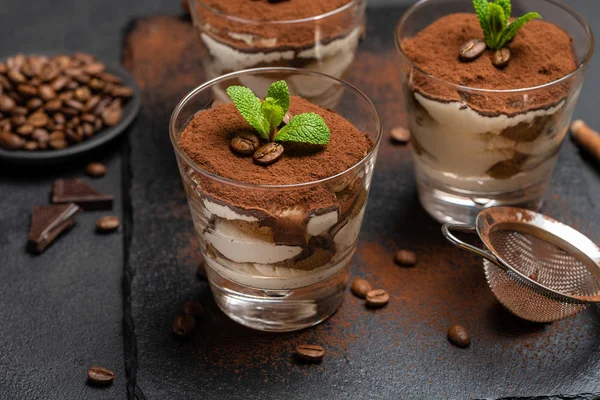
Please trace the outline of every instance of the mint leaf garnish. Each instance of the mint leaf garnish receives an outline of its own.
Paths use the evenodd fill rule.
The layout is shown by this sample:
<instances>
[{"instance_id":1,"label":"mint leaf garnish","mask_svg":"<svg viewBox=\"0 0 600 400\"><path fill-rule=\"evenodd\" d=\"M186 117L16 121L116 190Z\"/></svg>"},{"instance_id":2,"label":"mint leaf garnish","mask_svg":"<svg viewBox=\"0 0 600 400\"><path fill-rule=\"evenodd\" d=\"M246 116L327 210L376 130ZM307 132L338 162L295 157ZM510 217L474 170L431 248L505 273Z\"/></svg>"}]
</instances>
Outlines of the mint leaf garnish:
<instances>
[{"instance_id":1,"label":"mint leaf garnish","mask_svg":"<svg viewBox=\"0 0 600 400\"><path fill-rule=\"evenodd\" d=\"M261 111L266 120L268 121L271 128L279 126L283 120L285 112L275 99L268 97L264 100L261 106Z\"/></svg>"},{"instance_id":2,"label":"mint leaf garnish","mask_svg":"<svg viewBox=\"0 0 600 400\"><path fill-rule=\"evenodd\" d=\"M275 141L282 142L297 142L318 145L327 145L330 140L330 131L322 117L314 113L307 113L294 116L286 126L281 129L275 138Z\"/></svg>"},{"instance_id":3,"label":"mint leaf garnish","mask_svg":"<svg viewBox=\"0 0 600 400\"><path fill-rule=\"evenodd\" d=\"M512 8L510 0L496 0L492 3L487 0L473 0L473 5L482 29L484 33L484 39L488 47L494 50L498 50L505 46L509 41L513 39L519 30L527 23L534 19L542 19L538 13L532 12L518 18L510 24L508 24L512 12Z\"/></svg>"},{"instance_id":4,"label":"mint leaf garnish","mask_svg":"<svg viewBox=\"0 0 600 400\"><path fill-rule=\"evenodd\" d=\"M290 103L290 96L288 87L285 81L276 81L269 87L267 97L273 99L283 110L283 115L288 111Z\"/></svg>"},{"instance_id":5,"label":"mint leaf garnish","mask_svg":"<svg viewBox=\"0 0 600 400\"><path fill-rule=\"evenodd\" d=\"M262 111L261 102L259 98L255 96L251 90L245 87L239 86L229 86L226 91L229 96L233 101L236 107L240 113L247 121L259 134L264 140L269 140L270 126L269 122L265 117Z\"/></svg>"}]
</instances>

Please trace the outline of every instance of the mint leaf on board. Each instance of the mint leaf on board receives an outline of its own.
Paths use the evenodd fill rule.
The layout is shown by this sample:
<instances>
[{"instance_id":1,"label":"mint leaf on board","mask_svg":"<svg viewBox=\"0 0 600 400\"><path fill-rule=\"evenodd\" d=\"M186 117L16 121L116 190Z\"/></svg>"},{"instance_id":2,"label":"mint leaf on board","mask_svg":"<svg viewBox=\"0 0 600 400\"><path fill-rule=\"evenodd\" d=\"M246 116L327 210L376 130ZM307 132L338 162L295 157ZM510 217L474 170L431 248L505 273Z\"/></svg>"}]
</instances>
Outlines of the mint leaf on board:
<instances>
[{"instance_id":1,"label":"mint leaf on board","mask_svg":"<svg viewBox=\"0 0 600 400\"><path fill-rule=\"evenodd\" d=\"M242 86L229 86L226 91L240 113L247 121L259 134L264 140L269 140L270 126L268 121L263 114L261 100L249 89Z\"/></svg>"},{"instance_id":2,"label":"mint leaf on board","mask_svg":"<svg viewBox=\"0 0 600 400\"><path fill-rule=\"evenodd\" d=\"M267 98L271 98L275 101L277 105L281 107L284 115L288 111L290 104L290 96L289 89L285 81L277 81L270 86L268 90Z\"/></svg>"},{"instance_id":3,"label":"mint leaf on board","mask_svg":"<svg viewBox=\"0 0 600 400\"><path fill-rule=\"evenodd\" d=\"M502 7L504 11L504 14L507 20L511 19L512 9L511 0L495 0L495 3Z\"/></svg>"},{"instance_id":4,"label":"mint leaf on board","mask_svg":"<svg viewBox=\"0 0 600 400\"><path fill-rule=\"evenodd\" d=\"M530 12L518 18L511 23L505 30L502 34L499 40L499 48L503 47L507 43L514 38L516 34L523 26L529 22L534 19L542 19L541 15L536 12Z\"/></svg>"},{"instance_id":5,"label":"mint leaf on board","mask_svg":"<svg viewBox=\"0 0 600 400\"><path fill-rule=\"evenodd\" d=\"M271 130L279 126L283 120L285 113L283 109L276 100L268 96L263 102L261 106L261 112L264 117L269 123Z\"/></svg>"},{"instance_id":6,"label":"mint leaf on board","mask_svg":"<svg viewBox=\"0 0 600 400\"><path fill-rule=\"evenodd\" d=\"M296 142L317 145L327 145L330 140L330 131L322 117L314 113L305 113L293 117L288 124L281 129L275 138L275 141L280 142Z\"/></svg>"}]
</instances>

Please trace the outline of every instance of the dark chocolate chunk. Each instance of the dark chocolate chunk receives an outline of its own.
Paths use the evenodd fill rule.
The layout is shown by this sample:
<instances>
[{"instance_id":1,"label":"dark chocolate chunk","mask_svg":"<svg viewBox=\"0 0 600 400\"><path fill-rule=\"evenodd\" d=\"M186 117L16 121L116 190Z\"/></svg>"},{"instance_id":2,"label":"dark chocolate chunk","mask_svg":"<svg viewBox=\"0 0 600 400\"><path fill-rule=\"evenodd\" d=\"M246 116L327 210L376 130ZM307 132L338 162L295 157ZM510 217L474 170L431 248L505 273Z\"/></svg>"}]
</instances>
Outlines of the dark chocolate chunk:
<instances>
[{"instance_id":1,"label":"dark chocolate chunk","mask_svg":"<svg viewBox=\"0 0 600 400\"><path fill-rule=\"evenodd\" d=\"M52 190L52 203L74 203L86 210L107 210L112 209L113 199L112 195L103 194L98 192L82 180L76 179L60 179L54 182Z\"/></svg>"},{"instance_id":2,"label":"dark chocolate chunk","mask_svg":"<svg viewBox=\"0 0 600 400\"><path fill-rule=\"evenodd\" d=\"M39 253L43 252L59 235L72 227L75 223L75 217L83 210L75 204L71 203L69 204L48 205L42 206L35 206L32 212L30 232L29 231L27 248L30 252Z\"/></svg>"}]
</instances>

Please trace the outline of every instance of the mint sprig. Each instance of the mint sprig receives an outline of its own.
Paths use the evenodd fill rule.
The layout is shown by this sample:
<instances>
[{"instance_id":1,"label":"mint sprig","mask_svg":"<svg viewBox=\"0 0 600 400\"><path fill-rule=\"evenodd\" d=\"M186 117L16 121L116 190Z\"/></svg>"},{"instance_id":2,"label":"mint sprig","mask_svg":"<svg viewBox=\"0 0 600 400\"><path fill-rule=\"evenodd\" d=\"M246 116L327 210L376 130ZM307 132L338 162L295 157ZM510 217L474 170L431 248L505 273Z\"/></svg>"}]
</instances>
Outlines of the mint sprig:
<instances>
[{"instance_id":1,"label":"mint sprig","mask_svg":"<svg viewBox=\"0 0 600 400\"><path fill-rule=\"evenodd\" d=\"M505 46L509 41L513 39L520 29L526 24L534 19L541 19L541 15L536 12L530 12L516 19L510 24L507 22L511 19L512 8L510 0L496 0L492 3L487 0L473 0L473 5L482 29L484 33L484 40L487 46L494 50L498 50Z\"/></svg>"},{"instance_id":2,"label":"mint sprig","mask_svg":"<svg viewBox=\"0 0 600 400\"><path fill-rule=\"evenodd\" d=\"M330 138L330 131L322 117L315 113L308 113L296 115L280 130L278 129L290 107L290 96L288 87L285 81L279 81L272 84L268 90L267 96L263 102L249 89L241 86L230 86L226 91L240 113L257 132L262 139L269 141L302 143L321 146L329 144Z\"/></svg>"}]
</instances>

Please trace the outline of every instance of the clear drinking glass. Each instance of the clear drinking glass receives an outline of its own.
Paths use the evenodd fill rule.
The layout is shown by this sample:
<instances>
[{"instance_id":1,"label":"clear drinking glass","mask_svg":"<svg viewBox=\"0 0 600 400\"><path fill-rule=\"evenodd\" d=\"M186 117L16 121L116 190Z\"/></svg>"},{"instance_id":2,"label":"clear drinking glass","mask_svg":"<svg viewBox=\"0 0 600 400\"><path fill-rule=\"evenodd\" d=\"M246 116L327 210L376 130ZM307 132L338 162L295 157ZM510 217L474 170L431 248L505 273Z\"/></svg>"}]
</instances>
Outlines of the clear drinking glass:
<instances>
[{"instance_id":1,"label":"clear drinking glass","mask_svg":"<svg viewBox=\"0 0 600 400\"><path fill-rule=\"evenodd\" d=\"M452 13L473 13L472 2L463 0L422 0L407 11L396 28L395 38L401 61L401 75L403 83L420 201L428 213L441 222L473 223L481 209L494 206L511 205L537 210L541 208L546 190L556 163L560 147L566 135L583 82L583 78L594 49L593 35L586 21L570 7L557 0L512 0L514 15L521 15L531 11L540 11L544 20L555 24L571 35L578 66L575 71L558 80L538 87L503 90L480 89L457 85L428 74L412 63L400 46L404 39L413 36L439 18ZM502 114L493 116L482 115L470 107L468 102L475 98L490 103L501 101L523 110L513 115ZM441 103L427 98L413 89L413 82L418 81L428 86L446 87L459 95L460 101ZM528 106L534 99L547 96L559 97L555 105L547 109L535 110Z\"/></svg>"},{"instance_id":2,"label":"clear drinking glass","mask_svg":"<svg viewBox=\"0 0 600 400\"><path fill-rule=\"evenodd\" d=\"M379 116L370 100L359 90L337 79L310 71L285 68L262 68L232 73L212 80L195 89L182 100L173 112L170 124L170 134L189 204L214 299L223 312L236 321L252 328L268 331L291 331L314 325L324 320L338 309L342 303L350 267L356 247L382 132ZM179 147L178 140L187 123L200 111L211 107L215 101L215 86L224 89L241 81L248 82L276 81L283 75L287 76L291 94L297 95L297 86L310 85L330 85L342 100L333 109L371 139L373 147L360 162L343 172L319 181L289 185L256 185L228 179L209 173L193 162ZM306 239L303 244L284 245L274 240L274 232L260 223L266 217L271 218L269 226L279 226L279 235L298 234L296 222L300 216L306 224L301 233ZM325 192L333 201L333 206L319 210L310 203ZM265 97L267 92L263 84L251 85L247 86L260 97ZM246 204L242 215L236 200L223 193L234 193L238 200L242 195ZM289 202L290 198L302 198L302 202ZM217 199L214 188L220 188ZM320 106L318 99L312 102ZM280 257L276 263L273 257Z\"/></svg>"},{"instance_id":3,"label":"clear drinking glass","mask_svg":"<svg viewBox=\"0 0 600 400\"><path fill-rule=\"evenodd\" d=\"M227 73L258 67L287 67L302 68L323 73L341 80L352 62L364 27L366 0L352 0L342 7L328 13L295 20L259 21L226 14L207 5L204 0L190 0L191 15L203 49L203 64L209 80ZM318 99L323 103L331 89L330 85L303 87L298 93L308 100ZM325 104L329 106L335 103L336 99L329 99ZM224 93L219 93L222 98L226 97ZM285 73L279 79L286 79Z\"/></svg>"}]
</instances>

